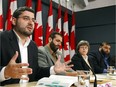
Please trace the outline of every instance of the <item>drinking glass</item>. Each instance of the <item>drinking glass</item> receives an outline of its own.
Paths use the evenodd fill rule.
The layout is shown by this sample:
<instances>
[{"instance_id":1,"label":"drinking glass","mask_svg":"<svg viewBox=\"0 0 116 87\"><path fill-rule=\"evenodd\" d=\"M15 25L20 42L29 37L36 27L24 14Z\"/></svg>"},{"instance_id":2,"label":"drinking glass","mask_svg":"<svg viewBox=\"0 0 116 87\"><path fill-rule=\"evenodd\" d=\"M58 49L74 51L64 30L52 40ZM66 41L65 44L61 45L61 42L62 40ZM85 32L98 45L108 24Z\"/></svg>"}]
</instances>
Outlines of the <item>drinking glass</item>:
<instances>
[{"instance_id":1,"label":"drinking glass","mask_svg":"<svg viewBox=\"0 0 116 87\"><path fill-rule=\"evenodd\" d=\"M109 66L107 69L107 73L110 75L114 74L115 68L114 66Z\"/></svg>"},{"instance_id":2,"label":"drinking glass","mask_svg":"<svg viewBox=\"0 0 116 87\"><path fill-rule=\"evenodd\" d=\"M76 87L90 87L90 71L80 70L82 71L77 71L78 75L78 86Z\"/></svg>"}]
</instances>

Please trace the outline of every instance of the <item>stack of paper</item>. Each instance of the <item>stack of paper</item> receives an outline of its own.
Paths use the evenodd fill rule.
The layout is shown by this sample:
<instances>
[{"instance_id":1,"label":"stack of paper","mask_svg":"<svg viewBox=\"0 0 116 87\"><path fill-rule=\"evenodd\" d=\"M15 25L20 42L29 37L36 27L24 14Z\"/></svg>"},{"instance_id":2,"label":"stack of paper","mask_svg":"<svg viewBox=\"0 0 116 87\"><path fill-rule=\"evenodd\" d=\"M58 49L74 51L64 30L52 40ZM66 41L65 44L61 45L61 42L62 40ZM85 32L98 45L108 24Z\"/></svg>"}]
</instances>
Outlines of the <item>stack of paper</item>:
<instances>
[{"instance_id":1,"label":"stack of paper","mask_svg":"<svg viewBox=\"0 0 116 87\"><path fill-rule=\"evenodd\" d=\"M45 77L39 80L37 84L37 86L43 86L41 85L48 87L69 87L76 82L77 82L77 77L68 76L56 75L52 75L48 78L49 77Z\"/></svg>"}]
</instances>

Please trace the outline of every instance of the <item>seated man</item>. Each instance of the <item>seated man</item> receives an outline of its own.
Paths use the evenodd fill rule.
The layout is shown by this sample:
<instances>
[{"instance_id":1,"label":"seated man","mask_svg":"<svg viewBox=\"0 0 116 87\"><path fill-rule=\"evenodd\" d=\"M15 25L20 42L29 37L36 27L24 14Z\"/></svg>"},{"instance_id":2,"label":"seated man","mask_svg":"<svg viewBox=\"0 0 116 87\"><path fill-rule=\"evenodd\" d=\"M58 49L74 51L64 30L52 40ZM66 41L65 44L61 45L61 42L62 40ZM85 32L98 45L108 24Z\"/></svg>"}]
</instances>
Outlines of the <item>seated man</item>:
<instances>
[{"instance_id":1,"label":"seated man","mask_svg":"<svg viewBox=\"0 0 116 87\"><path fill-rule=\"evenodd\" d=\"M57 60L59 56L62 57L61 61L64 62L64 59L61 52L58 50L62 43L62 35L61 34L57 32L52 32L54 33L51 33L48 39L48 44L43 47L39 47L38 50L38 63L40 67L50 67L54 65Z\"/></svg>"},{"instance_id":2,"label":"seated man","mask_svg":"<svg viewBox=\"0 0 116 87\"><path fill-rule=\"evenodd\" d=\"M35 43L29 38L31 34L32 35L34 28L35 20L34 15L35 11L27 7L21 7L14 11L12 19L12 24L13 29L9 31L4 31L0 33L0 85L4 85L16 83L21 83L30 81L36 81L43 77L46 77L50 75L51 74L55 74L63 72L66 72L66 70L70 70L70 66L68 66L64 63L62 63L60 62L60 58L58 58L57 62L51 67L39 67L38 64L38 49Z\"/></svg>"},{"instance_id":3,"label":"seated man","mask_svg":"<svg viewBox=\"0 0 116 87\"><path fill-rule=\"evenodd\" d=\"M52 32L49 37L48 40L48 44L43 47L38 48L38 63L40 67L50 67L54 65L58 59L58 57L61 57L61 61L63 64L64 60L62 53L59 51L59 49L62 43L62 35L60 33L56 32ZM73 76L76 75L76 74L77 73L72 70L68 70L64 73L65 72L58 73L56 74L68 75L72 76L73 74Z\"/></svg>"},{"instance_id":4,"label":"seated man","mask_svg":"<svg viewBox=\"0 0 116 87\"><path fill-rule=\"evenodd\" d=\"M109 43L105 42L102 42L99 47L99 50L97 51L90 52L89 56L91 56L94 67L95 73L106 73L107 72L107 68L110 64L111 56L110 55L110 51L111 47Z\"/></svg>"}]
</instances>

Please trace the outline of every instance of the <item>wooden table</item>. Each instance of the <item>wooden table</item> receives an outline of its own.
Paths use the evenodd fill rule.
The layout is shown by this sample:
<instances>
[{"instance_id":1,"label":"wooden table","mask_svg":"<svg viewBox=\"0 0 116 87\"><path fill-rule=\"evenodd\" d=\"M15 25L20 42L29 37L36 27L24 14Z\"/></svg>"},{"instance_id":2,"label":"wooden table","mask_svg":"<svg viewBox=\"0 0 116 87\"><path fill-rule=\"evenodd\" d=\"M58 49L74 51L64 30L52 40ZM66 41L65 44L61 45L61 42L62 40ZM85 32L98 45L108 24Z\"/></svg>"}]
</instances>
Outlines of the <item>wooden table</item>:
<instances>
[{"instance_id":1,"label":"wooden table","mask_svg":"<svg viewBox=\"0 0 116 87\"><path fill-rule=\"evenodd\" d=\"M36 86L37 82L29 82L29 83L23 83L23 84L10 84L10 85L7 85L3 87L45 87L45 86ZM103 81L100 82L98 82L98 84L101 84L108 81L112 82L112 87L116 87L116 76L115 76L115 79L113 79L107 76L106 76L106 74L99 74L99 76L101 78L103 77L104 78ZM93 87L93 83L90 84L90 87ZM104 77L105 75L106 77ZM74 87L73 85L72 87ZM105 81L103 82L103 81ZM97 75L98 76L98 75Z\"/></svg>"},{"instance_id":2,"label":"wooden table","mask_svg":"<svg viewBox=\"0 0 116 87\"><path fill-rule=\"evenodd\" d=\"M28 82L30 83L18 84L13 84L7 85L4 87L36 87L36 83L38 82Z\"/></svg>"}]
</instances>

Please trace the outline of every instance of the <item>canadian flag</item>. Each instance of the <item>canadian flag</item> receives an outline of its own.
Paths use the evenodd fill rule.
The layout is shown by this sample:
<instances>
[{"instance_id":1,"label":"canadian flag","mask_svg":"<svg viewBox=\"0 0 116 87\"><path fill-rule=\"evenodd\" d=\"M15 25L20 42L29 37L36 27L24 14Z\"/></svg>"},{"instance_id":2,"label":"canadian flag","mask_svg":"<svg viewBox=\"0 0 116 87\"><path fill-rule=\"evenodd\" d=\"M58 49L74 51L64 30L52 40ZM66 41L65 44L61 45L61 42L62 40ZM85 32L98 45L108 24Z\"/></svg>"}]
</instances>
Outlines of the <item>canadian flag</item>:
<instances>
[{"instance_id":1,"label":"canadian flag","mask_svg":"<svg viewBox=\"0 0 116 87\"><path fill-rule=\"evenodd\" d=\"M25 6L28 6L26 7L32 8L32 0L26 0L26 2ZM30 37L31 40L33 38L31 34Z\"/></svg>"},{"instance_id":2,"label":"canadian flag","mask_svg":"<svg viewBox=\"0 0 116 87\"><path fill-rule=\"evenodd\" d=\"M70 57L71 59L74 54L75 52L75 15L73 11L72 13L72 26L70 36Z\"/></svg>"},{"instance_id":3,"label":"canadian flag","mask_svg":"<svg viewBox=\"0 0 116 87\"><path fill-rule=\"evenodd\" d=\"M34 36L34 40L36 43L38 47L43 46L43 32L42 19L42 10L41 6L42 8L41 1L42 0L38 0L37 10L36 14L36 18L37 22L35 23Z\"/></svg>"},{"instance_id":4,"label":"canadian flag","mask_svg":"<svg viewBox=\"0 0 116 87\"><path fill-rule=\"evenodd\" d=\"M61 33L62 29L61 28L61 5L59 3L58 8L58 13L56 26L56 31L60 33Z\"/></svg>"},{"instance_id":5,"label":"canadian flag","mask_svg":"<svg viewBox=\"0 0 116 87\"><path fill-rule=\"evenodd\" d=\"M15 0L9 0L8 11L5 25L5 29L8 30L12 29L12 17L13 13L17 8L17 1Z\"/></svg>"},{"instance_id":6,"label":"canadian flag","mask_svg":"<svg viewBox=\"0 0 116 87\"><path fill-rule=\"evenodd\" d=\"M61 21L61 5L59 3L58 8L58 13L56 25L56 31L62 34ZM62 44L59 48L59 51L63 52L62 51Z\"/></svg>"},{"instance_id":7,"label":"canadian flag","mask_svg":"<svg viewBox=\"0 0 116 87\"><path fill-rule=\"evenodd\" d=\"M32 0L26 0L26 2L25 6L32 8Z\"/></svg>"},{"instance_id":8,"label":"canadian flag","mask_svg":"<svg viewBox=\"0 0 116 87\"><path fill-rule=\"evenodd\" d=\"M46 33L45 44L49 43L48 42L48 38L51 33L52 33L53 29L53 18L52 5L52 0L50 0L50 5L48 15L48 20L46 28Z\"/></svg>"},{"instance_id":9,"label":"canadian flag","mask_svg":"<svg viewBox=\"0 0 116 87\"><path fill-rule=\"evenodd\" d=\"M0 0L0 32L3 31L3 17L2 4L2 0Z\"/></svg>"},{"instance_id":10,"label":"canadian flag","mask_svg":"<svg viewBox=\"0 0 116 87\"><path fill-rule=\"evenodd\" d=\"M64 46L63 46L64 60L66 61L70 60L69 49L69 37L68 24L68 19L67 8L64 14L64 18L63 29L63 37L64 43L63 41Z\"/></svg>"}]
</instances>

